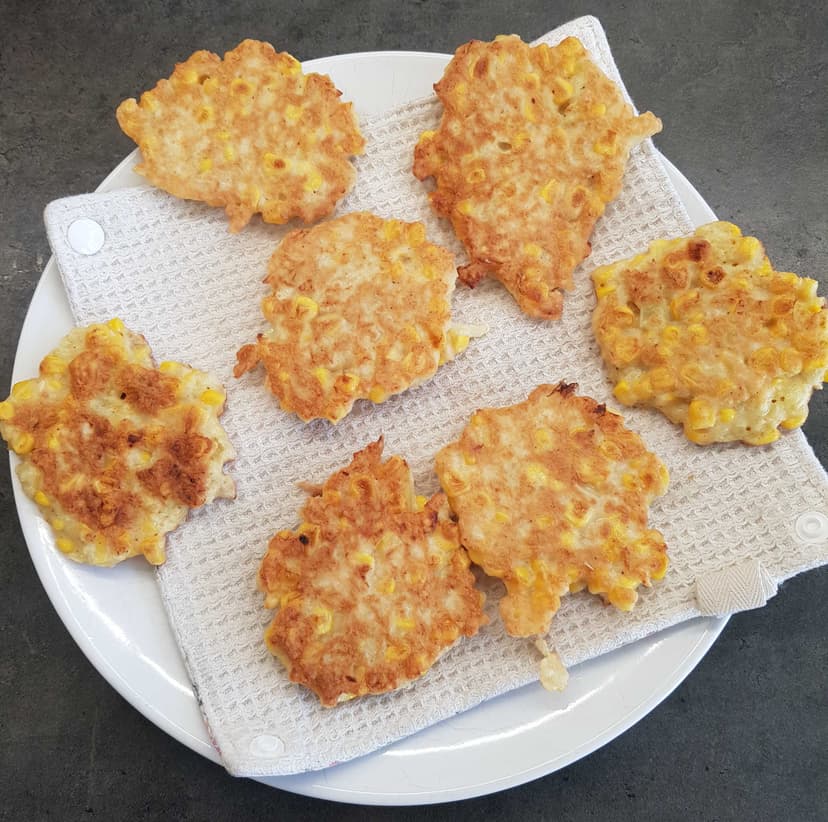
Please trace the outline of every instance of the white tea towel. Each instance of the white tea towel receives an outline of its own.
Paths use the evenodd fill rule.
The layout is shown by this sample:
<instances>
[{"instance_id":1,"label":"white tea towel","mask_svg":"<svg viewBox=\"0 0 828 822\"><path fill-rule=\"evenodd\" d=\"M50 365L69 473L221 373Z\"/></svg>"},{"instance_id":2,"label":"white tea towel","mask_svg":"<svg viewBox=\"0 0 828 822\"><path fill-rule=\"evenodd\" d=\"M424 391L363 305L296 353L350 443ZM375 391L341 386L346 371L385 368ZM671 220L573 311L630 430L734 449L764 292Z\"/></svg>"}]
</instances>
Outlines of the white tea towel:
<instances>
[{"instance_id":1,"label":"white tea towel","mask_svg":"<svg viewBox=\"0 0 828 822\"><path fill-rule=\"evenodd\" d=\"M593 267L641 251L652 239L687 234L693 228L649 140L632 153L621 196L610 206L594 232L592 254L577 273L560 322L538 322L525 317L501 285L489 280L473 291L459 286L453 301L458 321L489 324L490 332L427 383L377 406L362 401L337 427L320 420L308 425L281 411L264 388L261 372L236 381L231 375L236 350L264 327L259 307L267 261L285 230L257 224L231 236L222 211L178 200L150 187L68 198L52 203L46 210L47 229L78 324L118 317L146 336L158 360L179 359L215 373L229 389L224 423L239 455L231 469L238 483L238 499L208 505L169 537L168 562L157 572L164 600L212 736L230 773L251 776L286 774L324 767L367 753L490 698L537 679L539 658L530 642L506 637L496 611L500 583L488 582L490 624L477 637L457 643L424 678L395 693L358 699L331 710L321 708L314 694L289 682L281 665L266 651L261 634L270 617L256 588L256 570L274 531L295 526L303 497L297 481L319 482L349 461L352 453L384 434L387 454L402 453L411 465L419 494L437 490L432 459L439 448L458 436L474 408L520 402L537 383L564 380L580 383L580 391L616 407L589 325L594 302L588 273ZM694 446L658 412L624 409L627 422L669 466L671 489L652 509L651 524L664 532L672 564L664 581L645 591L631 615L620 612L583 593L566 598L548 641L570 666L701 613L695 599L697 580L741 561L755 559L775 582L828 560L828 537L807 540L796 532L797 515L825 515L828 481L801 432L794 432L768 447ZM358 161L357 186L338 211L369 209L383 216L425 221L430 239L461 252L449 226L430 212L425 186L411 176L412 150L420 132L436 125L441 109L432 97L362 123L368 150ZM604 71L621 83L602 29L596 19L586 16L542 37L551 44L570 34L578 36ZM68 228L79 219L92 219L104 229L104 246L93 255L77 254L68 241Z\"/></svg>"}]
</instances>

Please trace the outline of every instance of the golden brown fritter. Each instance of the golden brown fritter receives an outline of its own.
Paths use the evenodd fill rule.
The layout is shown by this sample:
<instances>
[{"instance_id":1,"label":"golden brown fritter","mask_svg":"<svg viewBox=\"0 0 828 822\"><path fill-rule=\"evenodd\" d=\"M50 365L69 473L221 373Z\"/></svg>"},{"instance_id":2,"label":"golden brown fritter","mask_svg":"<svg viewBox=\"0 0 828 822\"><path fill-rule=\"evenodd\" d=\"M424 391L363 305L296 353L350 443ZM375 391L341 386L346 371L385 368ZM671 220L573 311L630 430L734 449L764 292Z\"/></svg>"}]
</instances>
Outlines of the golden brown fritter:
<instances>
[{"instance_id":1,"label":"golden brown fritter","mask_svg":"<svg viewBox=\"0 0 828 822\"><path fill-rule=\"evenodd\" d=\"M280 531L271 541L259 572L259 585L266 595L266 608L279 608L264 636L269 649L285 664L291 679L312 689L326 707L361 695L384 693L424 674L445 650L462 635L473 636L486 619L482 611L483 595L476 589L466 553L460 545L444 494L436 494L429 500L414 495L410 471L404 459L396 455L382 463L382 438L354 455L351 463L328 478L302 508L302 524L294 531Z\"/></svg>"},{"instance_id":2,"label":"golden brown fritter","mask_svg":"<svg viewBox=\"0 0 828 822\"><path fill-rule=\"evenodd\" d=\"M341 94L326 75L303 74L300 63L288 53L277 53L270 44L247 39L221 59L216 54L200 50L176 67L172 75L136 99L127 99L118 106L117 119L123 131L139 145L144 161L135 169L155 185L176 196L226 208L231 231L240 231L255 213L261 213L264 222L282 224L296 216L308 224L329 215L354 182L356 173L348 158L364 151L364 142L351 104L338 101Z\"/></svg>"},{"instance_id":3,"label":"golden brown fritter","mask_svg":"<svg viewBox=\"0 0 828 822\"><path fill-rule=\"evenodd\" d=\"M646 405L660 409L671 421L683 424L686 437L699 444L737 440L757 446L778 440L779 428L799 428L807 417L810 395L828 376L828 314L824 299L816 296L817 281L775 271L758 239L745 236L731 223L717 222L699 228L691 237L656 241L643 254L598 269L592 274L598 300L592 324L611 378L616 382L614 395L626 405Z\"/></svg>"},{"instance_id":4,"label":"golden brown fritter","mask_svg":"<svg viewBox=\"0 0 828 822\"><path fill-rule=\"evenodd\" d=\"M461 543L487 574L503 579L507 592L499 607L508 633L518 637L546 633L564 594L586 588L622 610L631 610L638 598L636 588L663 577L667 566L666 546L660 532L647 528L647 509L652 499L664 493L668 482L667 470L635 434L624 427L622 418L589 398L575 395L576 385L562 383L537 387L526 401L510 407L478 410L471 418L459 441L444 447L436 457L436 472L458 518Z\"/></svg>"},{"instance_id":5,"label":"golden brown fritter","mask_svg":"<svg viewBox=\"0 0 828 822\"><path fill-rule=\"evenodd\" d=\"M245 345L237 354L236 378L262 362L267 372L267 385L285 410L294 412L302 419L326 418L335 423L349 413L356 399L367 398L377 403L431 377L440 365L466 348L470 335L482 333L483 328L450 326L450 301L456 277L451 252L426 242L423 224L384 220L367 212L354 212L320 225L288 234L271 259L266 280L273 293L263 300L262 310L271 327L252 344Z\"/></svg>"},{"instance_id":6,"label":"golden brown fritter","mask_svg":"<svg viewBox=\"0 0 828 822\"><path fill-rule=\"evenodd\" d=\"M73 560L106 567L141 553L156 566L165 560L165 535L183 522L190 510L220 497L235 497L235 482L221 470L235 454L219 421L226 398L222 387L208 374L171 361L155 369L147 342L116 319L106 323L72 330L40 364L40 377L15 384L9 398L0 404L0 434L21 459L16 471L23 487L54 531L57 548Z\"/></svg>"},{"instance_id":7,"label":"golden brown fritter","mask_svg":"<svg viewBox=\"0 0 828 822\"><path fill-rule=\"evenodd\" d=\"M512 34L489 42L471 41L458 49L435 90L445 109L437 132L424 132L415 150L414 173L421 180L433 175L437 185L430 197L435 210L450 220L472 261L459 271L461 280L472 286L489 274L501 281L529 316L555 320L562 312L563 290L571 289L573 269L590 253L589 238L606 205L618 195L630 149L662 128L659 120L649 112L637 117L616 86L595 66L577 38L568 38L553 48L543 44L533 48Z\"/></svg>"}]
</instances>

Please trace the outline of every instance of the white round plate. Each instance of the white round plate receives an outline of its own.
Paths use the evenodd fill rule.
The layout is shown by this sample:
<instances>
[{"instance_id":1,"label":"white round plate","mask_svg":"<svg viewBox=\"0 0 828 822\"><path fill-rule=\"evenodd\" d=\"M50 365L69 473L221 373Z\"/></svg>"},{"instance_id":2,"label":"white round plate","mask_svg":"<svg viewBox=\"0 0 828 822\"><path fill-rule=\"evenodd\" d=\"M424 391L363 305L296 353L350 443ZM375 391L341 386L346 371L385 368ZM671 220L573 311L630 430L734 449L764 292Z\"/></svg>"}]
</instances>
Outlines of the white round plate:
<instances>
[{"instance_id":1,"label":"white round plate","mask_svg":"<svg viewBox=\"0 0 828 822\"><path fill-rule=\"evenodd\" d=\"M686 623L574 668L564 694L548 694L538 685L527 686L425 730L376 753L333 768L304 774L260 780L267 784L304 795L360 804L419 804L454 800L492 793L549 774L601 747L647 714L684 679L704 655L724 627L725 619L700 619ZM76 565L55 550L50 529L23 493L13 471L14 492L22 528L37 572L58 614L85 655L116 690L151 721L195 751L217 762L165 613L152 569L138 560L103 570ZM328 73L363 117L429 94L448 60L448 55L406 52L379 52L337 56L307 62L304 69ZM35 375L39 361L74 324L53 258L47 265L34 294L19 341L13 376L14 381ZM667 170L693 220L700 224L716 217L685 178L667 161ZM144 183L131 170L136 158L131 154L98 187L102 191Z\"/></svg>"}]
</instances>

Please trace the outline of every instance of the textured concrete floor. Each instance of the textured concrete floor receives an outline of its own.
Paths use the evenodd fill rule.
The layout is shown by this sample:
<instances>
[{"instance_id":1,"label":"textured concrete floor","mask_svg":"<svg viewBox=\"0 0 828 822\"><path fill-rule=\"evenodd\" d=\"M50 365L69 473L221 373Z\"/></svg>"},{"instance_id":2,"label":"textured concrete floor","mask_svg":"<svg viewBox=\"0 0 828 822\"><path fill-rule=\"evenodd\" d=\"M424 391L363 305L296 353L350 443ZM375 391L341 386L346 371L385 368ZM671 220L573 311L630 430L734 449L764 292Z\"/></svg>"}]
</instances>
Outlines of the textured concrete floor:
<instances>
[{"instance_id":1,"label":"textured concrete floor","mask_svg":"<svg viewBox=\"0 0 828 822\"><path fill-rule=\"evenodd\" d=\"M690 178L717 213L763 238L776 265L820 279L822 293L828 292L826 222L828 139L828 16L823 3L621 2L349 2L124 2L36 3L8 0L0 6L0 309L0 385L7 385L24 312L49 252L40 215L45 204L58 196L90 191L131 148L112 118L116 104L169 72L175 60L200 47L223 52L247 35L267 39L304 59L345 52L382 49L449 51L467 39L514 31L530 38L578 14L593 13L601 18L633 98L666 121L657 145ZM491 797L417 810L360 809L297 797L229 776L162 733L122 700L93 669L64 630L35 575L19 530L4 458L0 473L0 734L0 819L196 819L263 816L305 819L490 819L815 820L828 818L828 706L825 683L828 666L828 571L817 571L790 581L764 610L735 616L701 665L669 699L621 738L564 771ZM805 431L824 464L828 463L828 391L814 397Z\"/></svg>"}]
</instances>

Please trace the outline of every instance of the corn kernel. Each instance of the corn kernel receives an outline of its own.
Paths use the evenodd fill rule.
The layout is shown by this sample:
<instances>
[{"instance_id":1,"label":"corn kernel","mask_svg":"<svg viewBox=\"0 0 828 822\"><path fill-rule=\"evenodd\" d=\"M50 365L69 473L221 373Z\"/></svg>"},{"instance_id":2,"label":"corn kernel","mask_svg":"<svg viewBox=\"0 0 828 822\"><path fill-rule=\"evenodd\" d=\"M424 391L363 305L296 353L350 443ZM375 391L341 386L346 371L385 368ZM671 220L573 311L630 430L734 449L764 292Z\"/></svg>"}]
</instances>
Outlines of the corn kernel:
<instances>
[{"instance_id":1,"label":"corn kernel","mask_svg":"<svg viewBox=\"0 0 828 822\"><path fill-rule=\"evenodd\" d=\"M661 580L665 575L669 562L666 552L658 554L653 568L650 575L652 580Z\"/></svg>"},{"instance_id":2,"label":"corn kernel","mask_svg":"<svg viewBox=\"0 0 828 822\"><path fill-rule=\"evenodd\" d=\"M473 185L482 182L486 179L486 175L485 171L481 168L476 168L467 175L466 180L468 183Z\"/></svg>"},{"instance_id":3,"label":"corn kernel","mask_svg":"<svg viewBox=\"0 0 828 822\"><path fill-rule=\"evenodd\" d=\"M71 539L64 537L59 537L56 541L56 545L59 550L63 553L69 554L73 551L75 546L73 541Z\"/></svg>"},{"instance_id":4,"label":"corn kernel","mask_svg":"<svg viewBox=\"0 0 828 822\"><path fill-rule=\"evenodd\" d=\"M551 447L553 440L552 432L547 428L539 428L534 431L533 436L534 441L537 446L542 449L547 449Z\"/></svg>"},{"instance_id":5,"label":"corn kernel","mask_svg":"<svg viewBox=\"0 0 828 822\"><path fill-rule=\"evenodd\" d=\"M7 400L0 402L0 420L6 421L12 419L14 415L14 407L12 403Z\"/></svg>"},{"instance_id":6,"label":"corn kernel","mask_svg":"<svg viewBox=\"0 0 828 822\"><path fill-rule=\"evenodd\" d=\"M346 373L337 378L336 385L340 390L347 394L353 394L356 390L359 384L359 377L351 373Z\"/></svg>"},{"instance_id":7,"label":"corn kernel","mask_svg":"<svg viewBox=\"0 0 828 822\"><path fill-rule=\"evenodd\" d=\"M253 91L253 84L242 78L235 78L231 81L230 88L233 93L241 95L250 95Z\"/></svg>"},{"instance_id":8,"label":"corn kernel","mask_svg":"<svg viewBox=\"0 0 828 822\"><path fill-rule=\"evenodd\" d=\"M573 85L564 78L558 77L554 79L552 91L555 103L559 106L570 100L574 91Z\"/></svg>"},{"instance_id":9,"label":"corn kernel","mask_svg":"<svg viewBox=\"0 0 828 822\"><path fill-rule=\"evenodd\" d=\"M316 632L317 635L323 635L329 633L331 630L333 622L333 614L331 610L322 606L317 606L312 609L312 614L317 617Z\"/></svg>"},{"instance_id":10,"label":"corn kernel","mask_svg":"<svg viewBox=\"0 0 828 822\"><path fill-rule=\"evenodd\" d=\"M210 406L220 406L225 401L225 395L220 391L213 389L207 389L202 392L199 399L203 403Z\"/></svg>"},{"instance_id":11,"label":"corn kernel","mask_svg":"<svg viewBox=\"0 0 828 822\"><path fill-rule=\"evenodd\" d=\"M565 519L572 525L576 527L582 527L588 522L591 517L591 512L587 507L582 511L570 502L567 507L564 513Z\"/></svg>"},{"instance_id":12,"label":"corn kernel","mask_svg":"<svg viewBox=\"0 0 828 822\"><path fill-rule=\"evenodd\" d=\"M537 463L529 463L525 469L525 474L530 484L534 487L543 487L548 485L548 475L544 467Z\"/></svg>"},{"instance_id":13,"label":"corn kernel","mask_svg":"<svg viewBox=\"0 0 828 822\"><path fill-rule=\"evenodd\" d=\"M780 355L780 363L783 369L788 373L793 374L797 374L802 371L803 363L802 357L796 349L788 348L782 351Z\"/></svg>"},{"instance_id":14,"label":"corn kernel","mask_svg":"<svg viewBox=\"0 0 828 822\"><path fill-rule=\"evenodd\" d=\"M555 192L558 184L556 179L552 178L540 189L539 196L548 203L553 204L555 197Z\"/></svg>"},{"instance_id":15,"label":"corn kernel","mask_svg":"<svg viewBox=\"0 0 828 822\"><path fill-rule=\"evenodd\" d=\"M309 297L302 295L298 295L293 298L292 303L295 316L307 315L309 319L313 319L318 313L319 308L318 303Z\"/></svg>"},{"instance_id":16,"label":"corn kernel","mask_svg":"<svg viewBox=\"0 0 828 822\"><path fill-rule=\"evenodd\" d=\"M780 435L778 429L771 429L767 431L745 439L748 444L755 445L764 445L772 443L779 439Z\"/></svg>"},{"instance_id":17,"label":"corn kernel","mask_svg":"<svg viewBox=\"0 0 828 822\"><path fill-rule=\"evenodd\" d=\"M671 314L674 319L681 319L684 314L693 306L698 302L700 295L697 290L690 290L677 295L672 299L670 304Z\"/></svg>"},{"instance_id":18,"label":"corn kernel","mask_svg":"<svg viewBox=\"0 0 828 822\"><path fill-rule=\"evenodd\" d=\"M34 501L39 505L43 507L48 507L50 504L50 500L48 496L42 491L37 491L34 495Z\"/></svg>"},{"instance_id":19,"label":"corn kernel","mask_svg":"<svg viewBox=\"0 0 828 822\"><path fill-rule=\"evenodd\" d=\"M681 368L679 374L681 381L691 389L698 390L702 388L705 384L707 379L703 371L698 365L691 363Z\"/></svg>"},{"instance_id":20,"label":"corn kernel","mask_svg":"<svg viewBox=\"0 0 828 822\"><path fill-rule=\"evenodd\" d=\"M530 138L529 134L524 131L520 131L513 136L511 140L512 147L515 152L520 151L529 140Z\"/></svg>"},{"instance_id":21,"label":"corn kernel","mask_svg":"<svg viewBox=\"0 0 828 822\"><path fill-rule=\"evenodd\" d=\"M620 446L611 439L607 438L602 440L598 446L598 449L602 455L613 461L620 461L623 455Z\"/></svg>"},{"instance_id":22,"label":"corn kernel","mask_svg":"<svg viewBox=\"0 0 828 822\"><path fill-rule=\"evenodd\" d=\"M457 204L456 209L458 213L464 216L468 216L471 215L473 210L471 202L468 200L463 200Z\"/></svg>"},{"instance_id":23,"label":"corn kernel","mask_svg":"<svg viewBox=\"0 0 828 822\"><path fill-rule=\"evenodd\" d=\"M159 103L156 97L150 92L144 92L140 98L140 106L147 109L149 111L156 111L159 107Z\"/></svg>"},{"instance_id":24,"label":"corn kernel","mask_svg":"<svg viewBox=\"0 0 828 822\"><path fill-rule=\"evenodd\" d=\"M598 154L610 157L615 155L617 151L617 147L614 133L595 142L592 149Z\"/></svg>"},{"instance_id":25,"label":"corn kernel","mask_svg":"<svg viewBox=\"0 0 828 822\"><path fill-rule=\"evenodd\" d=\"M24 380L13 385L11 395L14 399L23 400L29 400L34 396L37 383L35 379Z\"/></svg>"},{"instance_id":26,"label":"corn kernel","mask_svg":"<svg viewBox=\"0 0 828 822\"><path fill-rule=\"evenodd\" d=\"M372 402L377 403L381 403L386 399L388 395L381 387L375 386L369 392L369 398Z\"/></svg>"},{"instance_id":27,"label":"corn kernel","mask_svg":"<svg viewBox=\"0 0 828 822\"><path fill-rule=\"evenodd\" d=\"M370 568L374 567L374 557L370 554L363 552L358 552L353 555L353 559L354 563L360 566L367 566Z\"/></svg>"},{"instance_id":28,"label":"corn kernel","mask_svg":"<svg viewBox=\"0 0 828 822\"><path fill-rule=\"evenodd\" d=\"M517 566L514 570L515 575L520 583L525 586L530 586L533 584L535 577L535 573L531 568L524 566Z\"/></svg>"},{"instance_id":29,"label":"corn kernel","mask_svg":"<svg viewBox=\"0 0 828 822\"><path fill-rule=\"evenodd\" d=\"M534 243L526 243L523 247L523 251L527 256L535 258L540 256L542 252L542 248L538 245Z\"/></svg>"},{"instance_id":30,"label":"corn kernel","mask_svg":"<svg viewBox=\"0 0 828 822\"><path fill-rule=\"evenodd\" d=\"M208 157L204 157L199 161L198 168L199 173L205 173L211 170L213 164L212 159Z\"/></svg>"},{"instance_id":31,"label":"corn kernel","mask_svg":"<svg viewBox=\"0 0 828 822\"><path fill-rule=\"evenodd\" d=\"M741 239L737 246L737 254L745 261L751 260L762 251L762 246L760 242L757 238L748 236Z\"/></svg>"},{"instance_id":32,"label":"corn kernel","mask_svg":"<svg viewBox=\"0 0 828 822\"><path fill-rule=\"evenodd\" d=\"M672 373L667 368L659 367L652 370L649 375L651 384L654 389L659 392L670 391L676 387L676 382Z\"/></svg>"},{"instance_id":33,"label":"corn kernel","mask_svg":"<svg viewBox=\"0 0 828 822\"><path fill-rule=\"evenodd\" d=\"M771 372L776 370L779 364L779 357L776 349L772 347L763 347L756 350L751 354L750 359L751 365L755 368L764 371Z\"/></svg>"},{"instance_id":34,"label":"corn kernel","mask_svg":"<svg viewBox=\"0 0 828 822\"><path fill-rule=\"evenodd\" d=\"M406 237L409 244L413 247L417 247L423 244L426 239L426 233L424 225L418 222L407 226L406 233Z\"/></svg>"},{"instance_id":35,"label":"corn kernel","mask_svg":"<svg viewBox=\"0 0 828 822\"><path fill-rule=\"evenodd\" d=\"M391 219L384 222L382 229L382 234L384 239L389 242L396 240L402 232L403 224L401 221L395 219Z\"/></svg>"},{"instance_id":36,"label":"corn kernel","mask_svg":"<svg viewBox=\"0 0 828 822\"><path fill-rule=\"evenodd\" d=\"M626 405L635 404L636 398L628 382L621 380L616 385L613 391L614 396L621 402Z\"/></svg>"},{"instance_id":37,"label":"corn kernel","mask_svg":"<svg viewBox=\"0 0 828 822\"><path fill-rule=\"evenodd\" d=\"M395 580L390 577L378 585L378 591L383 594L389 595L394 593L396 586Z\"/></svg>"},{"instance_id":38,"label":"corn kernel","mask_svg":"<svg viewBox=\"0 0 828 822\"><path fill-rule=\"evenodd\" d=\"M428 501L428 497L421 495L417 495L414 500L415 506L415 510L419 512L423 510Z\"/></svg>"},{"instance_id":39,"label":"corn kernel","mask_svg":"<svg viewBox=\"0 0 828 822\"><path fill-rule=\"evenodd\" d=\"M415 620L409 617L401 617L399 616L394 618L393 624L395 628L405 631L413 629L415 626Z\"/></svg>"},{"instance_id":40,"label":"corn kernel","mask_svg":"<svg viewBox=\"0 0 828 822\"><path fill-rule=\"evenodd\" d=\"M600 117L606 114L607 108L604 103L596 103L591 108L590 112L593 117Z\"/></svg>"},{"instance_id":41,"label":"corn kernel","mask_svg":"<svg viewBox=\"0 0 828 822\"><path fill-rule=\"evenodd\" d=\"M398 661L407 658L410 653L409 649L405 646L389 645L385 651L385 659L388 661Z\"/></svg>"},{"instance_id":42,"label":"corn kernel","mask_svg":"<svg viewBox=\"0 0 828 822\"><path fill-rule=\"evenodd\" d=\"M433 130L427 130L422 132L419 139L420 143L426 142L434 138L436 132Z\"/></svg>"},{"instance_id":43,"label":"corn kernel","mask_svg":"<svg viewBox=\"0 0 828 822\"><path fill-rule=\"evenodd\" d=\"M295 122L299 120L302 116L302 108L298 106L292 104L288 104L285 108L285 115L286 119L290 122Z\"/></svg>"},{"instance_id":44,"label":"corn kernel","mask_svg":"<svg viewBox=\"0 0 828 822\"><path fill-rule=\"evenodd\" d=\"M522 112L525 119L529 122L533 123L537 122L537 115L536 110L533 104L529 101L525 101L522 106Z\"/></svg>"},{"instance_id":45,"label":"corn kernel","mask_svg":"<svg viewBox=\"0 0 828 822\"><path fill-rule=\"evenodd\" d=\"M633 608L638 598L637 592L628 588L619 586L611 589L607 595L607 598L610 603L622 611L631 611Z\"/></svg>"},{"instance_id":46,"label":"corn kernel","mask_svg":"<svg viewBox=\"0 0 828 822\"><path fill-rule=\"evenodd\" d=\"M672 325L667 325L662 332L662 339L666 342L677 342L680 336L680 330L678 326Z\"/></svg>"},{"instance_id":47,"label":"corn kernel","mask_svg":"<svg viewBox=\"0 0 828 822\"><path fill-rule=\"evenodd\" d=\"M638 490L640 483L639 477L635 473L627 472L621 476L622 483L627 490Z\"/></svg>"},{"instance_id":48,"label":"corn kernel","mask_svg":"<svg viewBox=\"0 0 828 822\"><path fill-rule=\"evenodd\" d=\"M599 299L604 297L616 291L616 286L613 284L608 284L604 285L596 286L595 291L596 291L596 295Z\"/></svg>"},{"instance_id":49,"label":"corn kernel","mask_svg":"<svg viewBox=\"0 0 828 822\"><path fill-rule=\"evenodd\" d=\"M319 383L323 390L328 390L332 383L332 379L330 371L324 367L320 366L312 369L312 373Z\"/></svg>"},{"instance_id":50,"label":"corn kernel","mask_svg":"<svg viewBox=\"0 0 828 822\"><path fill-rule=\"evenodd\" d=\"M700 324L694 323L689 325L687 329L690 337L690 341L695 345L705 345L709 340L709 335L706 327Z\"/></svg>"},{"instance_id":51,"label":"corn kernel","mask_svg":"<svg viewBox=\"0 0 828 822\"><path fill-rule=\"evenodd\" d=\"M283 68L288 75L298 75L301 71L301 62L289 54L284 54L282 61L284 65Z\"/></svg>"},{"instance_id":52,"label":"corn kernel","mask_svg":"<svg viewBox=\"0 0 828 822\"><path fill-rule=\"evenodd\" d=\"M314 169L308 175L304 184L305 191L314 192L318 190L323 185L323 178L321 174L318 170Z\"/></svg>"},{"instance_id":53,"label":"corn kernel","mask_svg":"<svg viewBox=\"0 0 828 822\"><path fill-rule=\"evenodd\" d=\"M702 399L695 399L690 404L688 410L688 424L695 430L711 428L715 424L716 418L716 411L710 403Z\"/></svg>"},{"instance_id":54,"label":"corn kernel","mask_svg":"<svg viewBox=\"0 0 828 822\"><path fill-rule=\"evenodd\" d=\"M496 511L494 517L495 521L502 523L509 523L510 519L509 515L505 512L501 511Z\"/></svg>"},{"instance_id":55,"label":"corn kernel","mask_svg":"<svg viewBox=\"0 0 828 822\"><path fill-rule=\"evenodd\" d=\"M727 423L732 421L735 417L736 413L735 409L731 408L723 408L718 412L718 417L721 422Z\"/></svg>"},{"instance_id":56,"label":"corn kernel","mask_svg":"<svg viewBox=\"0 0 828 822\"><path fill-rule=\"evenodd\" d=\"M45 375L52 374L62 374L66 373L67 364L65 359L54 354L50 354L41 360L40 365L40 373ZM115 321L110 320L110 323Z\"/></svg>"},{"instance_id":57,"label":"corn kernel","mask_svg":"<svg viewBox=\"0 0 828 822\"><path fill-rule=\"evenodd\" d=\"M799 427L803 425L807 418L807 413L797 415L787 418L780 423L781 427L787 430L791 430Z\"/></svg>"},{"instance_id":58,"label":"corn kernel","mask_svg":"<svg viewBox=\"0 0 828 822\"><path fill-rule=\"evenodd\" d=\"M637 337L624 335L616 338L610 345L610 354L615 363L621 365L626 365L632 362L637 356L640 350L640 345Z\"/></svg>"},{"instance_id":59,"label":"corn kernel","mask_svg":"<svg viewBox=\"0 0 828 822\"><path fill-rule=\"evenodd\" d=\"M234 160L236 155L233 147L229 144L224 146L223 155L226 161L230 162Z\"/></svg>"},{"instance_id":60,"label":"corn kernel","mask_svg":"<svg viewBox=\"0 0 828 822\"><path fill-rule=\"evenodd\" d=\"M23 455L29 453L34 447L35 442L33 437L29 432L24 432L15 440L10 443L13 450L18 454Z\"/></svg>"},{"instance_id":61,"label":"corn kernel","mask_svg":"<svg viewBox=\"0 0 828 822\"><path fill-rule=\"evenodd\" d=\"M461 351L465 351L469 344L469 337L465 334L459 334L455 331L449 330L448 337L455 354L459 354Z\"/></svg>"}]
</instances>

